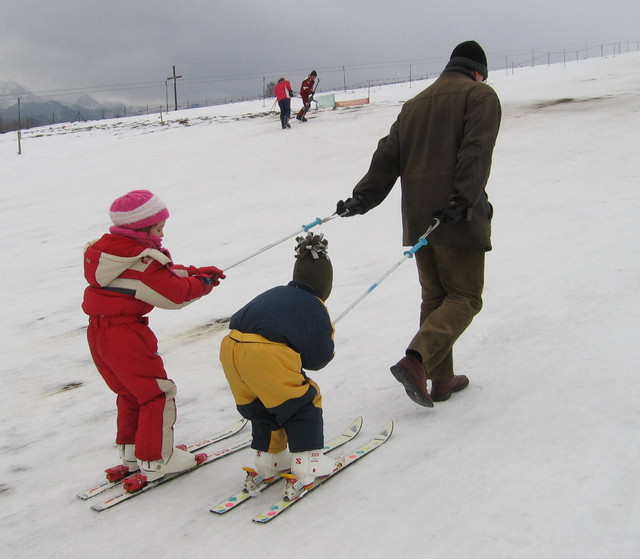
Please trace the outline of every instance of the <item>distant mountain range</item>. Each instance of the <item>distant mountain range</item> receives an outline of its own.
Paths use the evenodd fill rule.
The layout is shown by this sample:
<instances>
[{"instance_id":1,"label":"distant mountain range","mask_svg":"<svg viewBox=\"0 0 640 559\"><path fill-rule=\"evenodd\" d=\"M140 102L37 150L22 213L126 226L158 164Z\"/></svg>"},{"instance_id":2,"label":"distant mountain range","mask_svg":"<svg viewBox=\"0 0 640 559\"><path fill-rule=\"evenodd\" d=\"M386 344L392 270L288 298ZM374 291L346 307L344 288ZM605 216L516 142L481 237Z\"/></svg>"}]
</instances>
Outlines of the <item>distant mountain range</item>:
<instances>
[{"instance_id":1,"label":"distant mountain range","mask_svg":"<svg viewBox=\"0 0 640 559\"><path fill-rule=\"evenodd\" d=\"M140 114L143 110L138 107L132 107L110 103L106 104L101 104L88 94L80 94L70 102L64 103L36 95L23 85L13 81L0 81L0 132L18 127L11 125L18 122L18 99L20 99L20 117L22 126L26 128L54 123L119 117L127 115Z\"/></svg>"}]
</instances>

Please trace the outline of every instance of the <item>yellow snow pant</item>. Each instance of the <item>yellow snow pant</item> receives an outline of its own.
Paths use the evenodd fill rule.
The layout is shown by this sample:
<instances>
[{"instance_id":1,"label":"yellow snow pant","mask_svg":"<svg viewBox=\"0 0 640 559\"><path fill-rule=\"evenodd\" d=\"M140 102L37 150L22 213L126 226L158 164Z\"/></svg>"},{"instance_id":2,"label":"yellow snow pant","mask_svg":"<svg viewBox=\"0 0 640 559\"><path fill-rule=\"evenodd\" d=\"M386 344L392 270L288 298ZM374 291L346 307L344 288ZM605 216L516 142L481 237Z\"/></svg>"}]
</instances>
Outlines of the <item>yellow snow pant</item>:
<instances>
[{"instance_id":1,"label":"yellow snow pant","mask_svg":"<svg viewBox=\"0 0 640 559\"><path fill-rule=\"evenodd\" d=\"M287 345L273 342L259 335L243 333L233 329L222 341L220 349L220 359L239 412L252 422L253 449L274 453L282 451L288 446L292 452L320 449L324 446L323 432L322 401L319 386L304 374L300 355Z\"/></svg>"}]
</instances>

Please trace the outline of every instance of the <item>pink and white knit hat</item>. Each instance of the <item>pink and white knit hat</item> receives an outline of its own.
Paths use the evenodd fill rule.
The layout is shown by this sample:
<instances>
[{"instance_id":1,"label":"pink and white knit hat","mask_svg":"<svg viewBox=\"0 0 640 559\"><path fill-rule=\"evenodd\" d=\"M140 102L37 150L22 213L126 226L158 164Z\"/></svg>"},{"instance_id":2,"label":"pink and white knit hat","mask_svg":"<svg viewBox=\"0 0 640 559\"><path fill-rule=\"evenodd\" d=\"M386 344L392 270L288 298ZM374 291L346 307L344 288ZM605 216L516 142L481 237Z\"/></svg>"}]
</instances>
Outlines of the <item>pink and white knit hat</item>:
<instances>
[{"instance_id":1,"label":"pink and white knit hat","mask_svg":"<svg viewBox=\"0 0 640 559\"><path fill-rule=\"evenodd\" d=\"M123 196L116 199L110 206L109 213L111 219L114 225L125 228L135 230L144 228L166 220L170 215L166 205L159 197L147 190L136 190L128 193Z\"/></svg>"}]
</instances>

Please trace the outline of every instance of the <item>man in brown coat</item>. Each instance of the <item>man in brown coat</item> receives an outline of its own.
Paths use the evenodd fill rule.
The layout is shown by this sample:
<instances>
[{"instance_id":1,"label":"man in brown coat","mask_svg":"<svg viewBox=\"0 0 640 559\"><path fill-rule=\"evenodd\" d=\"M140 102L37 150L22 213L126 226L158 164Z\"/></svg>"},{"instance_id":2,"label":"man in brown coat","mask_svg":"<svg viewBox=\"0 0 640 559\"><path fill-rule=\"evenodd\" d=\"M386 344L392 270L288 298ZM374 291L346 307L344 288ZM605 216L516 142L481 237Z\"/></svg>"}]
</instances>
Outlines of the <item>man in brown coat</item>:
<instances>
[{"instance_id":1,"label":"man in brown coat","mask_svg":"<svg viewBox=\"0 0 640 559\"><path fill-rule=\"evenodd\" d=\"M367 173L355 187L351 198L337 202L337 214L343 217L363 214L380 204L400 177L402 193L403 243L411 247L438 217L440 224L429 235L429 243L415 253L422 294L420 328L406 350L406 355L390 369L395 378L402 383L409 397L421 406L433 407L433 401L443 401L469 384L467 376L454 374L452 350L454 344L482 307L485 252L492 249L490 240L492 209L485 190L501 118L500 102L494 90L484 83L488 74L486 54L477 42L468 40L456 46L443 72L434 83L404 105L388 136L380 140ZM431 393L427 390L427 379L432 380Z\"/></svg>"}]
</instances>

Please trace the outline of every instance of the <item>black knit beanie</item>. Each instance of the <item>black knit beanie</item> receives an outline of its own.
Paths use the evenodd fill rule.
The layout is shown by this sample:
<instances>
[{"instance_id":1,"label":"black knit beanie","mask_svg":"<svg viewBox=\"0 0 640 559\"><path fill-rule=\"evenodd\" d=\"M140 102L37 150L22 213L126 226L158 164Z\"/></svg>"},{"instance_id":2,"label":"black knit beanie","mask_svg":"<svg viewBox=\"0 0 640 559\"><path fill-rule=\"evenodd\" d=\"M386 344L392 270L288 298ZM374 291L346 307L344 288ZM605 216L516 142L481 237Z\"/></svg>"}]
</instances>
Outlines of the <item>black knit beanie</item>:
<instances>
[{"instance_id":1,"label":"black knit beanie","mask_svg":"<svg viewBox=\"0 0 640 559\"><path fill-rule=\"evenodd\" d=\"M293 280L303 283L312 287L317 293L320 298L324 301L328 298L332 290L333 274L333 268L327 252L328 241L325 239L323 234L316 235L309 233L304 237L296 237L297 245L295 251L295 256L296 260L293 272Z\"/></svg>"},{"instance_id":2,"label":"black knit beanie","mask_svg":"<svg viewBox=\"0 0 640 559\"><path fill-rule=\"evenodd\" d=\"M481 46L475 41L466 41L456 46L453 51L446 69L451 69L454 67L460 67L476 71L482 74L484 81L488 76L488 65L486 55Z\"/></svg>"}]
</instances>

